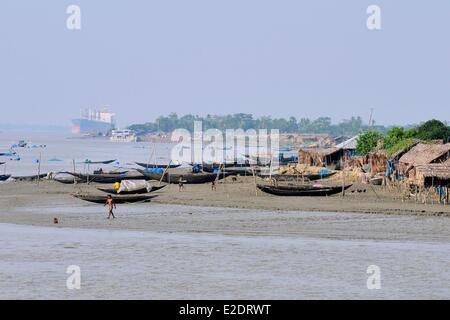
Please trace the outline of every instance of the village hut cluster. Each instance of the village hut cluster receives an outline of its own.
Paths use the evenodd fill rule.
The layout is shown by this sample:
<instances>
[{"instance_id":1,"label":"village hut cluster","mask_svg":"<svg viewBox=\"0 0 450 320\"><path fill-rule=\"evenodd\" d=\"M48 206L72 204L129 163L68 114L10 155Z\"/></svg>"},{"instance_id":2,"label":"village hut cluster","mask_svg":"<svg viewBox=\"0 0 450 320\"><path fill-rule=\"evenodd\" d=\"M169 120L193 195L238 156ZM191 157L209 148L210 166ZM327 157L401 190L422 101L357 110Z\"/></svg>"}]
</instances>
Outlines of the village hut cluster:
<instances>
[{"instance_id":1,"label":"village hut cluster","mask_svg":"<svg viewBox=\"0 0 450 320\"><path fill-rule=\"evenodd\" d=\"M377 185L400 193L402 199L411 198L424 203L434 202L449 204L450 174L450 143L444 143L437 141L430 143L424 143L417 141L411 144L407 148L397 151L394 155L387 156L381 144L372 152L364 156L359 156L356 151L357 141L357 136L339 144L326 148L298 149L298 163L281 169L279 173L290 174L297 174L315 173L325 168L338 171L332 179L344 179L355 182Z\"/></svg>"}]
</instances>

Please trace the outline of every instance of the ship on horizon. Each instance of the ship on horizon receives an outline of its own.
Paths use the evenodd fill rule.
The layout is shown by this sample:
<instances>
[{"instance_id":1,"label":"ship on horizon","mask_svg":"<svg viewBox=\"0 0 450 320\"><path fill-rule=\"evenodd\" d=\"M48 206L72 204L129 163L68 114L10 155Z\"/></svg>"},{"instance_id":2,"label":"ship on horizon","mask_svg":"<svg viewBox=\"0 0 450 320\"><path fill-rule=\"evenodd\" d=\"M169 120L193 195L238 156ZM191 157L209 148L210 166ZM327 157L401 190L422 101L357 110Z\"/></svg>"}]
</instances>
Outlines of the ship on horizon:
<instances>
[{"instance_id":1,"label":"ship on horizon","mask_svg":"<svg viewBox=\"0 0 450 320\"><path fill-rule=\"evenodd\" d=\"M81 114L80 118L72 119L73 126L72 127L72 133L77 134L100 135L107 136L115 127L115 114L110 112L107 108L102 108L102 110L85 109L81 111Z\"/></svg>"}]
</instances>

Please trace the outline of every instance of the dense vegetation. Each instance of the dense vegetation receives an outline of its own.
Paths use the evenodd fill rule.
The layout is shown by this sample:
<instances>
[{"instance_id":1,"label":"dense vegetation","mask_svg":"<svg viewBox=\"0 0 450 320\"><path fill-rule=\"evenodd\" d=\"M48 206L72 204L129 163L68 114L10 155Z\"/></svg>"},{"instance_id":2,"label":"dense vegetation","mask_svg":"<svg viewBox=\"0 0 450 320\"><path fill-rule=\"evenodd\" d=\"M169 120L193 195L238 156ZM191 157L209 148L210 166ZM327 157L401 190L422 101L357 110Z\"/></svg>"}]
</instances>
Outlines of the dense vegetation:
<instances>
[{"instance_id":1,"label":"dense vegetation","mask_svg":"<svg viewBox=\"0 0 450 320\"><path fill-rule=\"evenodd\" d=\"M357 152L362 155L364 155L374 150L378 144L382 143L382 147L385 152L389 156L400 150L408 148L416 141L430 142L437 140L448 142L450 141L450 126L438 120L433 119L413 128L408 130L401 127L393 127L384 135L377 131L371 130L365 132L358 137L357 142Z\"/></svg>"},{"instance_id":2,"label":"dense vegetation","mask_svg":"<svg viewBox=\"0 0 450 320\"><path fill-rule=\"evenodd\" d=\"M175 113L172 113L168 116L162 116L157 118L155 122L150 122L143 124L139 124L131 125L129 128L136 131L139 134L144 134L160 132L168 133L178 128L186 129L192 132L194 121L202 121L204 130L212 128L216 128L223 131L227 129L277 129L284 133L326 133L335 136L345 135L346 136L352 136L357 134L362 131L367 130L368 126L363 124L361 117L353 117L348 120L344 120L337 124L333 124L330 117L320 117L314 120L304 118L298 119L294 117L284 118L272 118L268 116L261 117L256 119L250 114L241 113L230 115L221 116L217 115L209 115L202 117L188 114L180 117ZM372 129L385 133L387 128L380 126L376 126Z\"/></svg>"}]
</instances>

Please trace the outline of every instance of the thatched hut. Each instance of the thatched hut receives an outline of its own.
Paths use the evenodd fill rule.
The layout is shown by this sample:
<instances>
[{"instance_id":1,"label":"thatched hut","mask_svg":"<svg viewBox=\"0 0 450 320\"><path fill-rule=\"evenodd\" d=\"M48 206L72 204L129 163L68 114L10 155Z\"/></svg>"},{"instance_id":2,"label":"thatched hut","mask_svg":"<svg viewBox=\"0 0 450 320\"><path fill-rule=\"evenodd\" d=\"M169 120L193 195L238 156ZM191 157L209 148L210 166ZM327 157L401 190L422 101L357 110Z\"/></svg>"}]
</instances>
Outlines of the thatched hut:
<instances>
[{"instance_id":1,"label":"thatched hut","mask_svg":"<svg viewBox=\"0 0 450 320\"><path fill-rule=\"evenodd\" d=\"M428 164L418 165L411 170L409 176L409 181L413 184L420 187L443 186L450 186L450 164L440 163L432 163Z\"/></svg>"},{"instance_id":2,"label":"thatched hut","mask_svg":"<svg viewBox=\"0 0 450 320\"><path fill-rule=\"evenodd\" d=\"M399 169L404 173L406 173L413 168L419 165L423 165L435 163L443 163L447 161L450 157L450 143L444 144L429 144L419 143L409 151L402 156L399 160Z\"/></svg>"}]
</instances>

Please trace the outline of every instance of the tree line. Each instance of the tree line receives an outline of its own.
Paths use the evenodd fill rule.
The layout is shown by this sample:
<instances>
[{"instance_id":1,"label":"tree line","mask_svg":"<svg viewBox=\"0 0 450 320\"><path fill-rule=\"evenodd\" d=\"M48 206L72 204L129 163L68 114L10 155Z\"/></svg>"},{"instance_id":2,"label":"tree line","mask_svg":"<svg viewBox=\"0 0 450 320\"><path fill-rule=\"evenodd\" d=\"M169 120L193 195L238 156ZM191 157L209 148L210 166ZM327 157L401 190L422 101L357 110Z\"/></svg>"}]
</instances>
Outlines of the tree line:
<instances>
[{"instance_id":1,"label":"tree line","mask_svg":"<svg viewBox=\"0 0 450 320\"><path fill-rule=\"evenodd\" d=\"M298 119L292 116L288 118L273 118L269 116L263 116L255 119L252 114L240 113L225 115L208 115L205 117L189 114L179 117L176 113L172 113L167 116L160 116L153 122L149 122L141 124L134 124L128 127L140 135L155 133L169 133L176 129L181 128L193 132L194 121L202 121L203 130L214 128L224 131L227 129L241 129L245 130L250 129L277 129L282 133L304 133L329 134L333 136L353 136L363 131L371 129L385 134L390 129L384 126L376 125L369 126L363 123L362 117L353 117L335 124L332 121L330 117L321 117L314 119L302 118Z\"/></svg>"},{"instance_id":2,"label":"tree line","mask_svg":"<svg viewBox=\"0 0 450 320\"><path fill-rule=\"evenodd\" d=\"M361 155L365 155L373 151L377 148L380 148L385 151L388 156L390 156L400 150L406 149L418 141L429 143L436 141L445 143L450 142L450 126L443 122L435 119L424 122L420 125L408 129L403 127L392 127L384 134L381 132L374 130L370 130L366 131L359 136L357 140L357 152Z\"/></svg>"}]
</instances>

